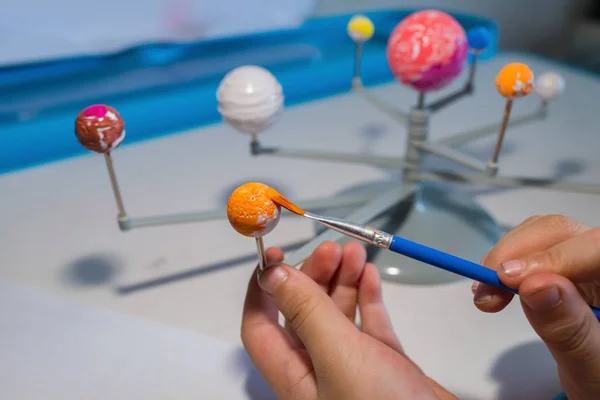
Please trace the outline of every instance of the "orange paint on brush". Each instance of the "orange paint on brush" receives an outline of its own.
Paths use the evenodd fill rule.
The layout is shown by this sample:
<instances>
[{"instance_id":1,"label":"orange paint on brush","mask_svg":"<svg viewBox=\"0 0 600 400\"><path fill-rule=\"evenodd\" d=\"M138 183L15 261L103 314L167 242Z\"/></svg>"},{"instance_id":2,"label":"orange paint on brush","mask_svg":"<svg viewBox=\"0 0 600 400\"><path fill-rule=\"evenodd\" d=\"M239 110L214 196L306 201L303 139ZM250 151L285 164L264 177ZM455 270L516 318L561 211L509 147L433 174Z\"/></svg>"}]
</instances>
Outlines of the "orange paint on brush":
<instances>
[{"instance_id":1,"label":"orange paint on brush","mask_svg":"<svg viewBox=\"0 0 600 400\"><path fill-rule=\"evenodd\" d=\"M511 63L502 68L496 78L496 86L499 93L504 97L510 100L514 98L523 97L527 95L533 90L534 82L534 75L530 68L526 64L518 63Z\"/></svg>"},{"instance_id":2,"label":"orange paint on brush","mask_svg":"<svg viewBox=\"0 0 600 400\"><path fill-rule=\"evenodd\" d=\"M270 188L269 194L272 200L277 204L298 215L303 216L305 213L305 211L301 209L294 204L274 189Z\"/></svg>"},{"instance_id":3,"label":"orange paint on brush","mask_svg":"<svg viewBox=\"0 0 600 400\"><path fill-rule=\"evenodd\" d=\"M243 235L251 237L261 237L271 232L278 223L280 215L280 205L273 201L271 195L276 191L264 184L255 182L251 182L242 185L235 189L229 199L227 206L227 215L230 223L236 231Z\"/></svg>"}]
</instances>

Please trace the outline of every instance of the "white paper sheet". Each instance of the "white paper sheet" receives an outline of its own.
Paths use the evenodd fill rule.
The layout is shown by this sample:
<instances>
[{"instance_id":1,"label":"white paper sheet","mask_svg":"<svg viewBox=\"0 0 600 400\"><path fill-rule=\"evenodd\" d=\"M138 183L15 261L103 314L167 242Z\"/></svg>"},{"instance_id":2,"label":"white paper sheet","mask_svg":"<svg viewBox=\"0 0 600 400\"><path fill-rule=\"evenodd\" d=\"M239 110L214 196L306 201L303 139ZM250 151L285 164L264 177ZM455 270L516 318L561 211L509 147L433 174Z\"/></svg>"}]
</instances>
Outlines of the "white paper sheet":
<instances>
[{"instance_id":1,"label":"white paper sheet","mask_svg":"<svg viewBox=\"0 0 600 400\"><path fill-rule=\"evenodd\" d=\"M243 349L202 335L99 309L88 308L56 298L35 290L15 285L5 280L0 281L0 398L26 400L43 399L80 400L109 399L113 400L150 399L269 399L274 397L269 387L254 368Z\"/></svg>"}]
</instances>

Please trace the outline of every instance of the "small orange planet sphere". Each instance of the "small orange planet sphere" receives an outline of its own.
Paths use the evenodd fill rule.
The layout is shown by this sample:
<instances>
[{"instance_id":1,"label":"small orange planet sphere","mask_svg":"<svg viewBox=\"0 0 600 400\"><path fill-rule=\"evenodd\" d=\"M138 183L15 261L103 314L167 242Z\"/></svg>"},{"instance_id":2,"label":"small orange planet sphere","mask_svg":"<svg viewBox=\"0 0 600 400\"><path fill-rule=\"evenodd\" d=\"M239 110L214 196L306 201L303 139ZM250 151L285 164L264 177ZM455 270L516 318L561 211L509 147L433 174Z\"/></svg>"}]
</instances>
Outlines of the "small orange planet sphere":
<instances>
[{"instance_id":1,"label":"small orange planet sphere","mask_svg":"<svg viewBox=\"0 0 600 400\"><path fill-rule=\"evenodd\" d=\"M279 221L281 212L281 207L272 200L272 194L275 190L264 184L255 182L250 182L240 186L233 191L228 201L227 208L227 215L230 223L237 232L245 236L252 237L261 237L269 233L275 228Z\"/></svg>"},{"instance_id":2,"label":"small orange planet sphere","mask_svg":"<svg viewBox=\"0 0 600 400\"><path fill-rule=\"evenodd\" d=\"M534 82L534 75L530 68L526 64L518 63L511 63L502 68L496 78L496 86L499 93L508 100L526 96L533 90Z\"/></svg>"}]
</instances>

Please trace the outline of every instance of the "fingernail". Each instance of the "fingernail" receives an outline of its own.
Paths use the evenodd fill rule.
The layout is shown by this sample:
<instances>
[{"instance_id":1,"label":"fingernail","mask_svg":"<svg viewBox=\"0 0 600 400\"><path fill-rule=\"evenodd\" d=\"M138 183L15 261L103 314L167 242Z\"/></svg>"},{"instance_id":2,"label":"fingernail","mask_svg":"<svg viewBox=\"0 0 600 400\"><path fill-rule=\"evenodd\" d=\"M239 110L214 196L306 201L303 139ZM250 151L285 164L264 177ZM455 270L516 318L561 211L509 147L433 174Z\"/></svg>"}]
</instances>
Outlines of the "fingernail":
<instances>
[{"instance_id":1,"label":"fingernail","mask_svg":"<svg viewBox=\"0 0 600 400\"><path fill-rule=\"evenodd\" d=\"M479 285L479 282L478 281L474 281L471 287L471 290L473 294L475 294Z\"/></svg>"},{"instance_id":2,"label":"fingernail","mask_svg":"<svg viewBox=\"0 0 600 400\"><path fill-rule=\"evenodd\" d=\"M489 252L485 254L482 258L480 262L481 265L484 265L489 255Z\"/></svg>"},{"instance_id":3,"label":"fingernail","mask_svg":"<svg viewBox=\"0 0 600 400\"><path fill-rule=\"evenodd\" d=\"M262 289L269 294L273 293L277 286L287 279L288 274L284 267L280 266L274 266L266 269L260 276L259 284Z\"/></svg>"},{"instance_id":4,"label":"fingernail","mask_svg":"<svg viewBox=\"0 0 600 400\"><path fill-rule=\"evenodd\" d=\"M523 261L519 260L513 260L502 263L500 266L504 274L511 277L515 277L522 273L525 268L525 264Z\"/></svg>"},{"instance_id":5,"label":"fingernail","mask_svg":"<svg viewBox=\"0 0 600 400\"><path fill-rule=\"evenodd\" d=\"M479 284L476 290L474 298L474 302L477 304L483 304L487 303L491 301L493 296L492 289L491 287L485 284Z\"/></svg>"},{"instance_id":6,"label":"fingernail","mask_svg":"<svg viewBox=\"0 0 600 400\"><path fill-rule=\"evenodd\" d=\"M543 312L548 310L558 305L561 299L560 293L559 289L555 286L551 286L549 287L543 288L530 294L520 296L525 304L534 311L539 312Z\"/></svg>"}]
</instances>

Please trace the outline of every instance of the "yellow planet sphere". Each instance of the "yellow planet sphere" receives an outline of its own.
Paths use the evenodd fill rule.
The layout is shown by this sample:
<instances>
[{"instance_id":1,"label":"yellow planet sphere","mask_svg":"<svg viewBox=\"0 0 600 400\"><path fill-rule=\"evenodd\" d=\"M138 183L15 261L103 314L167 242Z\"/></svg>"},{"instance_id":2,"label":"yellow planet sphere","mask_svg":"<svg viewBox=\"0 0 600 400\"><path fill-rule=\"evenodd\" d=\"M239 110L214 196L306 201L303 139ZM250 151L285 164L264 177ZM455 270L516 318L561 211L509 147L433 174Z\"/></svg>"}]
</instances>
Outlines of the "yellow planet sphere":
<instances>
[{"instance_id":1,"label":"yellow planet sphere","mask_svg":"<svg viewBox=\"0 0 600 400\"><path fill-rule=\"evenodd\" d=\"M347 29L348 35L356 42L363 42L369 40L373 36L374 32L374 26L371 20L365 16L361 15L353 16L348 24Z\"/></svg>"},{"instance_id":2,"label":"yellow planet sphere","mask_svg":"<svg viewBox=\"0 0 600 400\"><path fill-rule=\"evenodd\" d=\"M499 93L508 100L526 96L533 90L534 82L534 75L530 68L526 64L518 63L511 63L502 68L496 78L496 86Z\"/></svg>"}]
</instances>

